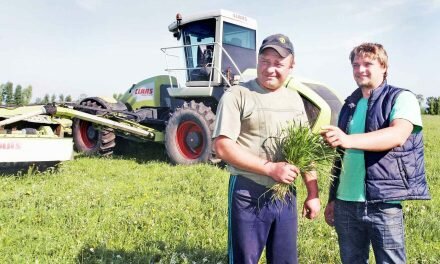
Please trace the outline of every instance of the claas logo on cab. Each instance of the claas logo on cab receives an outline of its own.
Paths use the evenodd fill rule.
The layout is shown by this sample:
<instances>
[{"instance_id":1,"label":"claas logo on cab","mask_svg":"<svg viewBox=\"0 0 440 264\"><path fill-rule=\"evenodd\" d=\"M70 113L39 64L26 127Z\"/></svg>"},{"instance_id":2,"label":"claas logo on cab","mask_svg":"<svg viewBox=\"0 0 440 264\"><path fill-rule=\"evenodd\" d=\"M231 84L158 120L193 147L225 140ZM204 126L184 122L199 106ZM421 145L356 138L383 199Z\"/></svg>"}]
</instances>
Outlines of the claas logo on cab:
<instances>
[{"instance_id":1,"label":"claas logo on cab","mask_svg":"<svg viewBox=\"0 0 440 264\"><path fill-rule=\"evenodd\" d=\"M153 95L154 91L154 89L152 88L139 88L135 90L135 94L138 95Z\"/></svg>"}]
</instances>

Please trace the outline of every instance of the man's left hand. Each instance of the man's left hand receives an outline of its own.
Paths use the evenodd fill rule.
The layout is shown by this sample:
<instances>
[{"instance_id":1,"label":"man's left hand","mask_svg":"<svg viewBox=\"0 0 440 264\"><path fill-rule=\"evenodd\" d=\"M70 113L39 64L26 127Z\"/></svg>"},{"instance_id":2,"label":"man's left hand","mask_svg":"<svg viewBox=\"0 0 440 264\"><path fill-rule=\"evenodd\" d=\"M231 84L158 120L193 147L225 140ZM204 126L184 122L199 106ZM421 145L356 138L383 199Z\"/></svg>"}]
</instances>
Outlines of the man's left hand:
<instances>
[{"instance_id":1,"label":"man's left hand","mask_svg":"<svg viewBox=\"0 0 440 264\"><path fill-rule=\"evenodd\" d=\"M341 147L347 149L347 148L351 148L351 144L350 137L344 132L339 128L335 126L327 125L329 126L324 126L322 127L322 131L320 133L321 135L328 144L333 147Z\"/></svg>"},{"instance_id":2,"label":"man's left hand","mask_svg":"<svg viewBox=\"0 0 440 264\"><path fill-rule=\"evenodd\" d=\"M304 203L302 215L307 218L309 219L313 219L317 217L320 211L321 205L320 207L320 202L319 198L315 197L317 198L307 198Z\"/></svg>"}]
</instances>

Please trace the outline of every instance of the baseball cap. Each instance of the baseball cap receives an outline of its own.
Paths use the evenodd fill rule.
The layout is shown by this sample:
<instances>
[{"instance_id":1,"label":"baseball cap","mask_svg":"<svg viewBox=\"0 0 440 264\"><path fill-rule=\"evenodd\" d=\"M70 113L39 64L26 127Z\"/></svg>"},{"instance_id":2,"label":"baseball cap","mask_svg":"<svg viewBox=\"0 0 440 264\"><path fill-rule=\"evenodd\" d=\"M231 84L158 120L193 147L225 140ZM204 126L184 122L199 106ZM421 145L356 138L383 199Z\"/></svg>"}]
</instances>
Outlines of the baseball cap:
<instances>
[{"instance_id":1,"label":"baseball cap","mask_svg":"<svg viewBox=\"0 0 440 264\"><path fill-rule=\"evenodd\" d=\"M282 34L276 34L269 36L264 39L261 46L259 50L259 54L260 54L267 48L272 48L276 50L282 57L286 57L290 54L294 55L294 50L293 45L288 37Z\"/></svg>"}]
</instances>

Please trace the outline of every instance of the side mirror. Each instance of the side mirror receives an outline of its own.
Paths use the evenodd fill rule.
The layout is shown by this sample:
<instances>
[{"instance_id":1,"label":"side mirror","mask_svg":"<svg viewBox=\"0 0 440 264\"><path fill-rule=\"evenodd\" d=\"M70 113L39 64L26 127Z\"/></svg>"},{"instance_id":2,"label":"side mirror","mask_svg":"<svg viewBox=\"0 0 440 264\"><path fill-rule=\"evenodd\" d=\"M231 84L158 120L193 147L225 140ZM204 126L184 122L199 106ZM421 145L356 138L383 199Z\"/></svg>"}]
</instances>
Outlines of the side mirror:
<instances>
[{"instance_id":1,"label":"side mirror","mask_svg":"<svg viewBox=\"0 0 440 264\"><path fill-rule=\"evenodd\" d=\"M173 37L174 37L178 40L180 40L181 36L181 32L182 31L178 30L177 31L173 33Z\"/></svg>"}]
</instances>

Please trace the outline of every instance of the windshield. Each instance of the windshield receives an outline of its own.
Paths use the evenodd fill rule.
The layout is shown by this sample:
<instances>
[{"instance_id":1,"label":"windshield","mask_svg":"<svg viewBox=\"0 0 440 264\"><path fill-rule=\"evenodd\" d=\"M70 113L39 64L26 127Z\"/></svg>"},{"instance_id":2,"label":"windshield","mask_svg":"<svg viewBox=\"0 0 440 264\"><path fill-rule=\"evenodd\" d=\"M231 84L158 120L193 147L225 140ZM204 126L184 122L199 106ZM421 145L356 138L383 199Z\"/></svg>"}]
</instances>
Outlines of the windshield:
<instances>
[{"instance_id":1,"label":"windshield","mask_svg":"<svg viewBox=\"0 0 440 264\"><path fill-rule=\"evenodd\" d=\"M200 61L201 51L198 49L206 49L206 45L201 45L199 44L213 43L215 40L215 27L216 19L208 19L187 24L183 30L183 41L184 45L194 45L196 46L186 47L185 52L186 62L187 68L191 68L200 67L198 61Z\"/></svg>"},{"instance_id":2,"label":"windshield","mask_svg":"<svg viewBox=\"0 0 440 264\"><path fill-rule=\"evenodd\" d=\"M230 23L224 22L223 29L224 30L223 37L223 44L227 44L231 45L245 48L255 50L256 42L255 30L250 29L235 25Z\"/></svg>"},{"instance_id":3,"label":"windshield","mask_svg":"<svg viewBox=\"0 0 440 264\"><path fill-rule=\"evenodd\" d=\"M247 69L256 67L256 31L252 29L247 28L226 22L224 22L223 27L223 36L222 45L225 51L229 56L223 57L221 64L221 69L224 71L230 70L233 76Z\"/></svg>"}]
</instances>

